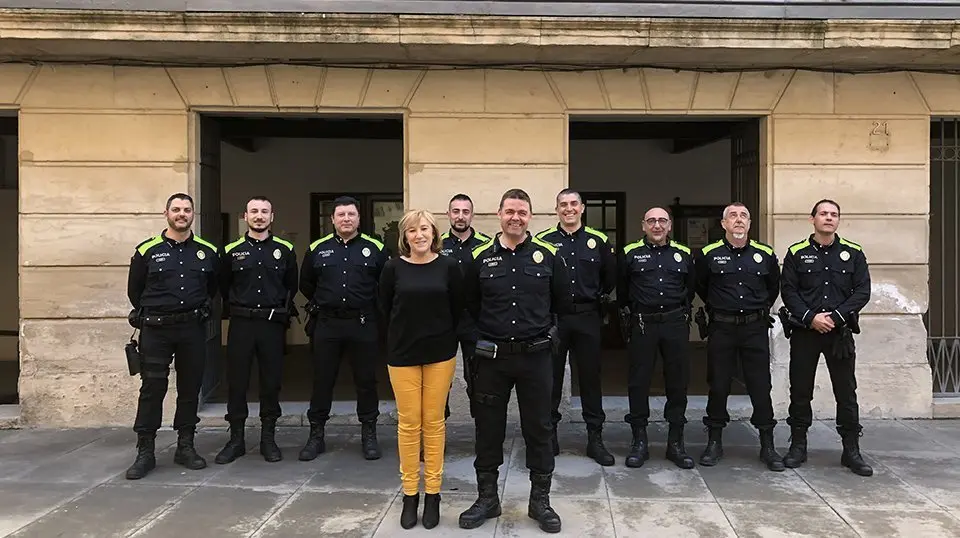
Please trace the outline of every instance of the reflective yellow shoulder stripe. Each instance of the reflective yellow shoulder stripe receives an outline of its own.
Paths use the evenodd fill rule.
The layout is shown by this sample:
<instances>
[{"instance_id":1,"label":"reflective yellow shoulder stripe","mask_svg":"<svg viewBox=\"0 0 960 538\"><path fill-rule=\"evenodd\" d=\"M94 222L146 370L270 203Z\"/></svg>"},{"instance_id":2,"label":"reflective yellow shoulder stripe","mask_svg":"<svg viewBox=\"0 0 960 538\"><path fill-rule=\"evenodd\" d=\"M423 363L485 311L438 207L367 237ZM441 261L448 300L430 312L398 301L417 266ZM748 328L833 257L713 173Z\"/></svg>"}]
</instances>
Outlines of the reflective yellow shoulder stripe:
<instances>
[{"instance_id":1,"label":"reflective yellow shoulder stripe","mask_svg":"<svg viewBox=\"0 0 960 538\"><path fill-rule=\"evenodd\" d=\"M604 242L608 241L608 236L605 234L588 226L584 228L586 232L596 236L602 240Z\"/></svg>"},{"instance_id":2,"label":"reflective yellow shoulder stripe","mask_svg":"<svg viewBox=\"0 0 960 538\"><path fill-rule=\"evenodd\" d=\"M535 238L541 239L546 235L556 230L556 228L550 228L543 230L534 235Z\"/></svg>"},{"instance_id":3,"label":"reflective yellow shoulder stripe","mask_svg":"<svg viewBox=\"0 0 960 538\"><path fill-rule=\"evenodd\" d=\"M313 251L318 245L332 238L334 234L332 233L331 233L317 240L310 244L309 249L309 251Z\"/></svg>"},{"instance_id":4,"label":"reflective yellow shoulder stripe","mask_svg":"<svg viewBox=\"0 0 960 538\"><path fill-rule=\"evenodd\" d=\"M231 250L235 248L241 244L246 240L243 236L235 241L227 245L224 250L225 253L229 253Z\"/></svg>"},{"instance_id":5,"label":"reflective yellow shoulder stripe","mask_svg":"<svg viewBox=\"0 0 960 538\"><path fill-rule=\"evenodd\" d=\"M361 234L361 237L373 243L378 249L382 251L384 247L383 243L376 239L366 234Z\"/></svg>"},{"instance_id":6,"label":"reflective yellow shoulder stripe","mask_svg":"<svg viewBox=\"0 0 960 538\"><path fill-rule=\"evenodd\" d=\"M548 250L551 254L556 255L557 250L556 247L536 237L532 237L532 242Z\"/></svg>"},{"instance_id":7,"label":"reflective yellow shoulder stripe","mask_svg":"<svg viewBox=\"0 0 960 538\"><path fill-rule=\"evenodd\" d=\"M490 240L491 238L481 232L475 230L474 235L479 241L483 241L485 242Z\"/></svg>"},{"instance_id":8,"label":"reflective yellow shoulder stripe","mask_svg":"<svg viewBox=\"0 0 960 538\"><path fill-rule=\"evenodd\" d=\"M206 246L211 249L216 253L218 248L211 243L194 234L193 239L198 243L202 245Z\"/></svg>"},{"instance_id":9,"label":"reflective yellow shoulder stripe","mask_svg":"<svg viewBox=\"0 0 960 538\"><path fill-rule=\"evenodd\" d=\"M285 246L290 250L293 251L295 246L291 243L285 240L275 236L272 236L272 239L276 242L281 244Z\"/></svg>"},{"instance_id":10,"label":"reflective yellow shoulder stripe","mask_svg":"<svg viewBox=\"0 0 960 538\"><path fill-rule=\"evenodd\" d=\"M484 243L476 248L472 251L472 257L475 259L486 249L493 245L494 240L490 238L490 240Z\"/></svg>"},{"instance_id":11,"label":"reflective yellow shoulder stripe","mask_svg":"<svg viewBox=\"0 0 960 538\"><path fill-rule=\"evenodd\" d=\"M449 236L449 232L445 232L441 235L441 239L447 239Z\"/></svg>"},{"instance_id":12,"label":"reflective yellow shoulder stripe","mask_svg":"<svg viewBox=\"0 0 960 538\"><path fill-rule=\"evenodd\" d=\"M633 250L640 247L644 245L644 240L640 240L633 243L631 243L624 247L624 254L627 254Z\"/></svg>"},{"instance_id":13,"label":"reflective yellow shoulder stripe","mask_svg":"<svg viewBox=\"0 0 960 538\"><path fill-rule=\"evenodd\" d=\"M143 257L149 249L163 242L162 237L158 235L141 243L137 248L137 250Z\"/></svg>"},{"instance_id":14,"label":"reflective yellow shoulder stripe","mask_svg":"<svg viewBox=\"0 0 960 538\"><path fill-rule=\"evenodd\" d=\"M862 251L862 247L858 244L847 240L843 238L840 238L840 243L844 245L859 251Z\"/></svg>"},{"instance_id":15,"label":"reflective yellow shoulder stripe","mask_svg":"<svg viewBox=\"0 0 960 538\"><path fill-rule=\"evenodd\" d=\"M702 248L702 252L704 255L717 248L723 245L723 241L721 240L707 245Z\"/></svg>"},{"instance_id":16,"label":"reflective yellow shoulder stripe","mask_svg":"<svg viewBox=\"0 0 960 538\"><path fill-rule=\"evenodd\" d=\"M751 240L749 244L769 255L774 255L773 249L769 246L764 244L757 241Z\"/></svg>"},{"instance_id":17,"label":"reflective yellow shoulder stripe","mask_svg":"<svg viewBox=\"0 0 960 538\"><path fill-rule=\"evenodd\" d=\"M796 254L796 253L809 245L809 239L804 239L790 246L788 250L792 254Z\"/></svg>"},{"instance_id":18,"label":"reflective yellow shoulder stripe","mask_svg":"<svg viewBox=\"0 0 960 538\"><path fill-rule=\"evenodd\" d=\"M672 240L671 239L670 244L671 246L680 250L684 252L690 256L691 252L690 248L683 244Z\"/></svg>"}]
</instances>

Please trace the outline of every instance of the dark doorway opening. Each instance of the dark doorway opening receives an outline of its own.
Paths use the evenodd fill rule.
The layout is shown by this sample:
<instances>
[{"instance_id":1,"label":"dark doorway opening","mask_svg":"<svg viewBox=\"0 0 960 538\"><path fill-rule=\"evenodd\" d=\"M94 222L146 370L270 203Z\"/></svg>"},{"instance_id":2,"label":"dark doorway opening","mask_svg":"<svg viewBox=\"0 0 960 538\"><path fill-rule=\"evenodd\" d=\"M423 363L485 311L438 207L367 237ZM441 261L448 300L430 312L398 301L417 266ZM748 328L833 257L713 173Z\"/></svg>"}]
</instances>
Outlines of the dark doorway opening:
<instances>
[{"instance_id":1,"label":"dark doorway opening","mask_svg":"<svg viewBox=\"0 0 960 538\"><path fill-rule=\"evenodd\" d=\"M20 370L19 355L19 300L18 233L19 227L17 222L19 202L18 117L14 115L0 115L0 213L14 219L6 224L8 232L3 240L6 245L4 250L12 255L5 256L0 263L0 296L2 300L0 311L0 405L19 404L18 387Z\"/></svg>"},{"instance_id":2,"label":"dark doorway opening","mask_svg":"<svg viewBox=\"0 0 960 538\"><path fill-rule=\"evenodd\" d=\"M330 211L333 199L342 195L353 196L361 202L361 232L377 237L388 247L396 242L395 229L403 210L403 124L400 116L239 116L202 115L201 120L201 173L199 190L200 234L221 247L243 235L247 229L242 217L246 202L251 196L264 195L273 201L275 216L272 232L294 244L299 264L312 242L333 231ZM312 390L313 367L309 343L303 328L303 306L308 299L298 294L296 302L301 311L301 321L294 320L288 331L281 396L282 402L309 402ZM227 394L226 371L226 337L229 320L221 320L209 328L208 361L203 393L205 403L225 403ZM355 395L349 357L344 356L334 392L334 400L354 401ZM385 354L381 353L377 371L379 394L382 400L393 400L386 369ZM251 406L256 405L258 389L257 371L254 366L247 398Z\"/></svg>"},{"instance_id":3,"label":"dark doorway opening","mask_svg":"<svg viewBox=\"0 0 960 538\"><path fill-rule=\"evenodd\" d=\"M585 206L584 222L605 232L618 250L643 237L641 222L646 209L657 206L667 209L673 216L673 238L696 250L722 237L721 219L723 207L735 200L745 203L752 213L751 237L759 239L762 223L760 201L760 120L755 118L718 119L664 118L580 117L571 122L569 131L570 187L581 190ZM628 362L626 346L620 334L615 307L611 305L605 315L602 358L604 396L627 396ZM695 325L691 325L691 360L690 395L706 395L708 391L706 376L706 343L699 338ZM659 359L651 390L651 396L664 396L662 367ZM575 361L570 388L574 397L579 395ZM744 384L738 379L733 383L732 394L746 394ZM694 309L702 305L698 297Z\"/></svg>"}]
</instances>

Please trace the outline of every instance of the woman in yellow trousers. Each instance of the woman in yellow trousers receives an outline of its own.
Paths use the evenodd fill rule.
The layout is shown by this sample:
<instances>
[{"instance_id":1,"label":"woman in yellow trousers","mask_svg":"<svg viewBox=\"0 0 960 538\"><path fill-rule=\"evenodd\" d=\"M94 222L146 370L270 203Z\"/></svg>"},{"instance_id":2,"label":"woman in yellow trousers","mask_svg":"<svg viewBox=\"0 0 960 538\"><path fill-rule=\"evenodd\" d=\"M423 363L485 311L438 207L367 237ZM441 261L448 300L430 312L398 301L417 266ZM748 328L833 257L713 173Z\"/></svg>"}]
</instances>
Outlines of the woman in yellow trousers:
<instances>
[{"instance_id":1,"label":"woman in yellow trousers","mask_svg":"<svg viewBox=\"0 0 960 538\"><path fill-rule=\"evenodd\" d=\"M456 329L459 315L464 310L462 276L455 259L439 255L442 243L435 218L428 211L414 210L406 213L399 224L399 257L388 260L382 272L380 282L380 305L388 325L388 371L398 410L398 446L403 496L401 527L408 529L416 525L419 502L421 435L423 440L424 482L425 495L422 523L425 528L434 528L439 522L439 510L445 443L445 404L454 373L457 344Z\"/></svg>"}]
</instances>

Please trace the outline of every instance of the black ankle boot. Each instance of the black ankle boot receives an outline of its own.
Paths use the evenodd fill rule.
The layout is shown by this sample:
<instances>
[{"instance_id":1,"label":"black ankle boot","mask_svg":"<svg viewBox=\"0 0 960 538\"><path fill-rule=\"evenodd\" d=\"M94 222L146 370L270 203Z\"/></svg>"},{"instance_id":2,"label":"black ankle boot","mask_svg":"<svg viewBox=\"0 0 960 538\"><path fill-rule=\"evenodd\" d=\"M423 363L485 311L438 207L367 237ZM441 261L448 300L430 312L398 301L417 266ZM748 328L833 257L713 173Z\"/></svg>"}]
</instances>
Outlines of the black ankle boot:
<instances>
[{"instance_id":1,"label":"black ankle boot","mask_svg":"<svg viewBox=\"0 0 960 538\"><path fill-rule=\"evenodd\" d=\"M195 427L178 429L178 435L177 448L174 457L174 462L191 470L200 470L207 466L206 460L197 454L194 444Z\"/></svg>"},{"instance_id":2,"label":"black ankle boot","mask_svg":"<svg viewBox=\"0 0 960 538\"><path fill-rule=\"evenodd\" d=\"M540 529L545 532L550 533L559 533L561 529L561 520L559 516L550 505L549 496L552 478L552 474L530 472L531 488L528 506L528 517L539 522Z\"/></svg>"},{"instance_id":3,"label":"black ankle boot","mask_svg":"<svg viewBox=\"0 0 960 538\"><path fill-rule=\"evenodd\" d=\"M588 443L586 449L586 455L594 460L599 464L603 466L612 466L615 462L614 456L605 448L602 437L602 431L599 427L595 429L588 429Z\"/></svg>"},{"instance_id":4,"label":"black ankle boot","mask_svg":"<svg viewBox=\"0 0 960 538\"><path fill-rule=\"evenodd\" d=\"M131 480L137 480L142 478L156 467L155 450L155 434L138 434L137 450L137 454L134 462L126 472L126 479Z\"/></svg>"},{"instance_id":5,"label":"black ankle boot","mask_svg":"<svg viewBox=\"0 0 960 538\"><path fill-rule=\"evenodd\" d=\"M781 472L785 470L785 466L782 458L777 452L775 448L774 437L774 431L772 427L766 428L760 430L760 443L761 445L759 457L767 466L770 471Z\"/></svg>"},{"instance_id":6,"label":"black ankle boot","mask_svg":"<svg viewBox=\"0 0 960 538\"><path fill-rule=\"evenodd\" d=\"M400 518L402 529L409 529L413 527L417 524L419 500L419 493L415 495L408 495L404 494L403 499L402 512Z\"/></svg>"},{"instance_id":7,"label":"black ankle boot","mask_svg":"<svg viewBox=\"0 0 960 538\"><path fill-rule=\"evenodd\" d=\"M221 451L215 456L215 463L220 464L227 464L232 462L239 457L245 455L244 420L230 421L230 438Z\"/></svg>"},{"instance_id":8,"label":"black ankle boot","mask_svg":"<svg viewBox=\"0 0 960 538\"><path fill-rule=\"evenodd\" d=\"M843 450L841 460L841 464L849 469L855 474L866 477L872 476L874 470L863 459L859 447L859 432L844 433L842 438Z\"/></svg>"},{"instance_id":9,"label":"black ankle boot","mask_svg":"<svg viewBox=\"0 0 960 538\"><path fill-rule=\"evenodd\" d=\"M637 425L631 425L632 435L632 442L630 451L625 460L626 467L636 468L641 467L649 458L649 452L647 432L645 427Z\"/></svg>"},{"instance_id":10,"label":"black ankle boot","mask_svg":"<svg viewBox=\"0 0 960 538\"><path fill-rule=\"evenodd\" d=\"M472 529L480 527L487 519L499 517L501 513L501 507L498 496L497 489L498 471L483 472L477 471L478 498L470 507L459 516L459 527L463 529Z\"/></svg>"},{"instance_id":11,"label":"black ankle boot","mask_svg":"<svg viewBox=\"0 0 960 538\"><path fill-rule=\"evenodd\" d=\"M684 443L683 424L670 424L669 428L666 455L666 458L671 461L678 467L682 469L693 469L695 465L694 459L686 453Z\"/></svg>"},{"instance_id":12,"label":"black ankle boot","mask_svg":"<svg viewBox=\"0 0 960 538\"><path fill-rule=\"evenodd\" d=\"M716 427L710 427L708 434L708 442L700 458L700 464L704 466L713 466L720 462L723 455L722 438L722 428Z\"/></svg>"},{"instance_id":13,"label":"black ankle boot","mask_svg":"<svg viewBox=\"0 0 960 538\"><path fill-rule=\"evenodd\" d=\"M807 432L806 428L797 427L793 427L791 431L791 443L787 453L783 459L784 464L786 468L799 468L807 459Z\"/></svg>"},{"instance_id":14,"label":"black ankle boot","mask_svg":"<svg viewBox=\"0 0 960 538\"><path fill-rule=\"evenodd\" d=\"M282 460L282 453L275 441L276 423L276 419L261 419L261 429L260 452L265 461L270 462L277 462Z\"/></svg>"},{"instance_id":15,"label":"black ankle boot","mask_svg":"<svg viewBox=\"0 0 960 538\"><path fill-rule=\"evenodd\" d=\"M431 529L435 527L439 524L440 516L440 504L441 498L440 494L428 494L430 493L424 495L424 507L422 517L422 524L424 528Z\"/></svg>"},{"instance_id":16,"label":"black ankle boot","mask_svg":"<svg viewBox=\"0 0 960 538\"><path fill-rule=\"evenodd\" d=\"M378 444L375 421L363 422L361 427L362 443L362 451L365 459L370 460L375 460L381 458L381 453Z\"/></svg>"},{"instance_id":17,"label":"black ankle boot","mask_svg":"<svg viewBox=\"0 0 960 538\"><path fill-rule=\"evenodd\" d=\"M325 452L324 427L324 423L318 422L311 422L309 435L304 447L299 454L299 461L310 461L314 459L320 454Z\"/></svg>"}]
</instances>

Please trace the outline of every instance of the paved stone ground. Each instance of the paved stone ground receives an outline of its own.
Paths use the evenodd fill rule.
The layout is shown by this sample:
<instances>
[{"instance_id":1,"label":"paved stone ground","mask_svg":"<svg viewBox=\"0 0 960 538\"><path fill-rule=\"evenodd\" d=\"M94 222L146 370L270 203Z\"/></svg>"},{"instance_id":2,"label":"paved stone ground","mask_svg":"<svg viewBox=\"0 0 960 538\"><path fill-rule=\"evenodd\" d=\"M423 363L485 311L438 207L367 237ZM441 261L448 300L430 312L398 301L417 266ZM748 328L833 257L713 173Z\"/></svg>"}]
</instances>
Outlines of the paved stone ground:
<instances>
[{"instance_id":1,"label":"paved stone ground","mask_svg":"<svg viewBox=\"0 0 960 538\"><path fill-rule=\"evenodd\" d=\"M121 475L133 457L134 434L127 429L73 430L12 430L0 432L0 536L35 537L158 537L405 536L543 536L524 511L529 485L524 464L523 439L511 425L500 482L505 515L471 532L456 528L457 515L472 502L475 490L472 456L472 428L460 426L449 431L441 525L429 532L420 527L406 532L399 527L400 500L395 426L382 425L379 432L385 458L369 463L360 456L358 426L328 427L328 452L310 463L295 460L307 429L285 428L277 434L286 459L269 465L257 454L257 429L248 430L249 455L225 467L211 462L226 437L225 430L206 428L198 436L198 447L211 463L206 470L191 472L172 464L174 433L166 430L158 436L159 468L139 483L127 481ZM860 478L839 466L840 443L830 423L817 423L810 433L811 459L805 467L780 473L767 472L757 458L756 436L747 423L732 423L725 436L725 459L719 467L682 471L663 460L665 424L651 425L654 458L640 470L623 467L630 431L624 424L609 424L606 433L607 446L617 455L617 466L601 468L583 456L582 424L561 425L562 454L558 459L552 501L563 520L565 536L842 537L960 537L960 421L883 421L867 423L861 446L876 471L872 478ZM699 425L688 424L687 439L690 452L699 455L706 437ZM778 448L786 449L788 428L778 427Z\"/></svg>"}]
</instances>

